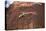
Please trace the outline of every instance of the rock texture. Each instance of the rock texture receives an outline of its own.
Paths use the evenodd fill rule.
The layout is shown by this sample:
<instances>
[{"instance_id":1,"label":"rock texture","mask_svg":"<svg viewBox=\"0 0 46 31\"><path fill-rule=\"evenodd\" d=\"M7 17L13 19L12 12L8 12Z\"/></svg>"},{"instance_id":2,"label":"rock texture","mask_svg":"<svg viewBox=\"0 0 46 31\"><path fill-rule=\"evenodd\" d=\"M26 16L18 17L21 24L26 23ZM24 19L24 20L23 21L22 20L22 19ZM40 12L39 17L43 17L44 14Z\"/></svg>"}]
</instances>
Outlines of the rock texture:
<instances>
[{"instance_id":1,"label":"rock texture","mask_svg":"<svg viewBox=\"0 0 46 31\"><path fill-rule=\"evenodd\" d=\"M10 8L6 9L6 30L15 30L15 29L30 29L30 28L43 28L44 27L44 3L33 3L33 2L15 2L8 7ZM29 13L29 12L31 12ZM24 14L23 14L24 13ZM20 15L21 15L21 16ZM20 16L20 17L19 17Z\"/></svg>"}]
</instances>

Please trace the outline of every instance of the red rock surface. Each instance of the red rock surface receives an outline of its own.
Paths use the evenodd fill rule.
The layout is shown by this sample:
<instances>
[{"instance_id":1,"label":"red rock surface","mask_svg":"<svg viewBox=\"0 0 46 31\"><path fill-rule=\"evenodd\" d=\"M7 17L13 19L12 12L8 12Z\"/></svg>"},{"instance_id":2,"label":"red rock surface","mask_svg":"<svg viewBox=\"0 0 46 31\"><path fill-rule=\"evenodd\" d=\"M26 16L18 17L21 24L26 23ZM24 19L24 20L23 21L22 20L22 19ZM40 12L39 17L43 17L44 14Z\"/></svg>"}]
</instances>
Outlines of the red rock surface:
<instances>
[{"instance_id":1,"label":"red rock surface","mask_svg":"<svg viewBox=\"0 0 46 31\"><path fill-rule=\"evenodd\" d=\"M10 7L8 9L7 13L6 13L6 23L7 25L6 25L6 29L13 29L14 30L14 29L43 28L44 27L44 4L42 3L39 4L39 3L33 3L33 2L14 2L13 4L10 5ZM27 13L27 14L22 15L23 14L23 12ZM28 12L32 12L32 13L28 13ZM20 16L21 14L22 16ZM41 4L41 5L40 4ZM34 13L35 12L35 13ZM20 17L19 16L20 16Z\"/></svg>"}]
</instances>

